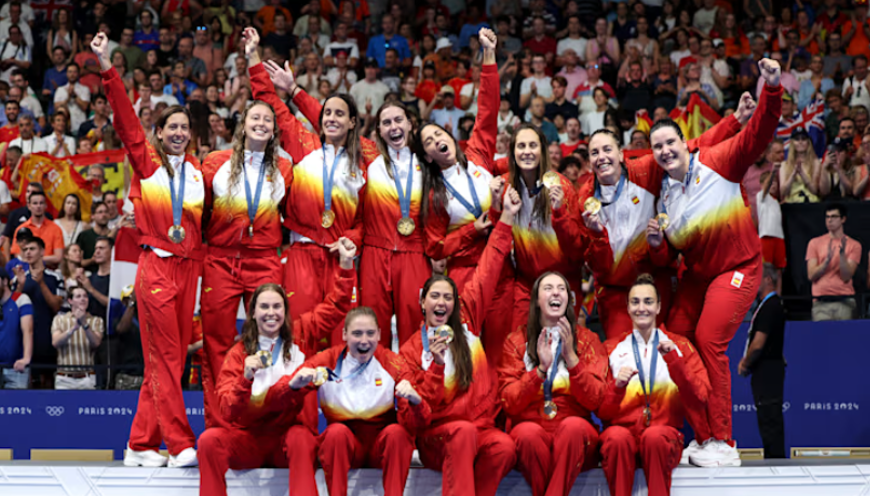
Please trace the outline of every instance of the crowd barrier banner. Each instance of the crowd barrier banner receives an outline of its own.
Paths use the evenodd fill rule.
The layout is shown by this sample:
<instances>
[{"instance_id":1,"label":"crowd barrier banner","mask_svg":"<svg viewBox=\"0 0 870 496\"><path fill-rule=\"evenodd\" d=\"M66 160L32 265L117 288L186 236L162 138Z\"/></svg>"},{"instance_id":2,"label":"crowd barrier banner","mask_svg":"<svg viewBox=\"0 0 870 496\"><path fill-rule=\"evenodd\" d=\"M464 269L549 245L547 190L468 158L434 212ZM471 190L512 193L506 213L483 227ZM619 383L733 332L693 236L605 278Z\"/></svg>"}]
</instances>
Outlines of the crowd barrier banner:
<instances>
[{"instance_id":1,"label":"crowd barrier banner","mask_svg":"<svg viewBox=\"0 0 870 496\"><path fill-rule=\"evenodd\" d=\"M867 420L867 411L870 407L870 391L859 379L864 376L865 350L870 348L870 334L864 321L824 323L794 322L787 323L784 353L788 363L786 375L784 412L787 450L791 447L870 447L870 424ZM15 459L28 459L30 449L114 449L116 458L121 458L137 406L139 391L0 391L0 448L12 448ZM728 350L732 371L734 436L740 448L759 448L761 444L749 379L737 375L736 370L745 345L747 326L743 325ZM185 403L191 426L198 437L204 429L202 393L185 392Z\"/></svg>"}]
</instances>

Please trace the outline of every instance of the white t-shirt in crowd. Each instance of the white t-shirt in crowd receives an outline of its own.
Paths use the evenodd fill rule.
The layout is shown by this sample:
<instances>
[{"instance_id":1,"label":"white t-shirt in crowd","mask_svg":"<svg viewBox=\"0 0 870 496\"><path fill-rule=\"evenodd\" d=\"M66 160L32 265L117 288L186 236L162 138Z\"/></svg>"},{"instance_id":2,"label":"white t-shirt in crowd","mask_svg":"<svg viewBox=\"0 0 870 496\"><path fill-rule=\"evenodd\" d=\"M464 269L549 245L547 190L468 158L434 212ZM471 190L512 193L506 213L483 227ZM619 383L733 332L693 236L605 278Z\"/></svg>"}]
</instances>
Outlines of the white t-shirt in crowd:
<instances>
[{"instance_id":1,"label":"white t-shirt in crowd","mask_svg":"<svg viewBox=\"0 0 870 496\"><path fill-rule=\"evenodd\" d=\"M54 156L61 158L71 155L76 155L76 143L73 137L66 135L62 138L69 152L68 154L62 146ZM43 138L46 145L46 151L51 154L57 146L59 140L55 133L53 133Z\"/></svg>"},{"instance_id":2,"label":"white t-shirt in crowd","mask_svg":"<svg viewBox=\"0 0 870 496\"><path fill-rule=\"evenodd\" d=\"M558 56L562 56L566 49L573 49L581 61L585 61L585 50L586 52L587 39L583 38L573 39L569 37L563 39L558 42L556 52Z\"/></svg>"},{"instance_id":3,"label":"white t-shirt in crowd","mask_svg":"<svg viewBox=\"0 0 870 496\"><path fill-rule=\"evenodd\" d=\"M552 94L551 77L545 76L539 79L532 76L526 78L522 81L520 93L523 94L531 94L531 86L532 82L536 82L536 91L538 96L545 98L550 98Z\"/></svg>"},{"instance_id":4,"label":"white t-shirt in crowd","mask_svg":"<svg viewBox=\"0 0 870 496\"><path fill-rule=\"evenodd\" d=\"M780 203L768 193L765 197L763 190L757 193L757 209L759 237L771 237L784 239L784 231L782 225L782 216Z\"/></svg>"},{"instance_id":5,"label":"white t-shirt in crowd","mask_svg":"<svg viewBox=\"0 0 870 496\"><path fill-rule=\"evenodd\" d=\"M843 95L845 95L848 88L853 87L853 92L851 96L851 100L848 100L850 106L854 107L855 106L862 105L869 109L870 109L870 90L868 90L868 86L870 86L870 82L865 77L865 80L857 81L857 76L844 79L843 86Z\"/></svg>"},{"instance_id":6,"label":"white t-shirt in crowd","mask_svg":"<svg viewBox=\"0 0 870 496\"><path fill-rule=\"evenodd\" d=\"M345 94L349 93L351 88L358 80L356 73L348 68L346 76L346 82L342 83L338 88L336 93ZM331 86L335 87L339 82L341 77L339 69L334 67L327 72L326 78L330 83Z\"/></svg>"},{"instance_id":7,"label":"white t-shirt in crowd","mask_svg":"<svg viewBox=\"0 0 870 496\"><path fill-rule=\"evenodd\" d=\"M460 97L473 97L468 109L466 110L468 113L477 114L478 106L478 100L479 88L477 92L474 89L474 82L470 83L466 83L462 88L460 92Z\"/></svg>"},{"instance_id":8,"label":"white t-shirt in crowd","mask_svg":"<svg viewBox=\"0 0 870 496\"><path fill-rule=\"evenodd\" d=\"M370 98L372 107L372 114L377 111L383 103L385 97L390 91L389 87L378 79L372 84L364 79L353 84L350 90L350 94L355 100L357 104L359 114L366 114L366 100Z\"/></svg>"},{"instance_id":9,"label":"white t-shirt in crowd","mask_svg":"<svg viewBox=\"0 0 870 496\"><path fill-rule=\"evenodd\" d=\"M587 136L591 135L596 130L604 128L604 118L606 111L602 112L595 111L593 112L589 112L583 113L580 117L581 131Z\"/></svg>"},{"instance_id":10,"label":"white t-shirt in crowd","mask_svg":"<svg viewBox=\"0 0 870 496\"><path fill-rule=\"evenodd\" d=\"M23 154L29 154L49 151L46 143L44 139L38 136L34 136L30 139L26 140L19 136L19 137L13 140L9 144L9 146L17 146L21 148Z\"/></svg>"},{"instance_id":11,"label":"white t-shirt in crowd","mask_svg":"<svg viewBox=\"0 0 870 496\"><path fill-rule=\"evenodd\" d=\"M87 114L71 99L67 107L69 108L71 129L78 130L82 123L87 120ZM56 106L70 98L70 86L69 83L58 88L55 93L54 102ZM89 103L91 97L90 90L85 86L77 82L72 90L79 99Z\"/></svg>"},{"instance_id":12,"label":"white t-shirt in crowd","mask_svg":"<svg viewBox=\"0 0 870 496\"><path fill-rule=\"evenodd\" d=\"M360 55L358 46L356 40L349 40L342 42L336 41L326 44L323 55L335 57L341 51L346 51L348 54L348 60L353 59L359 59Z\"/></svg>"}]
</instances>

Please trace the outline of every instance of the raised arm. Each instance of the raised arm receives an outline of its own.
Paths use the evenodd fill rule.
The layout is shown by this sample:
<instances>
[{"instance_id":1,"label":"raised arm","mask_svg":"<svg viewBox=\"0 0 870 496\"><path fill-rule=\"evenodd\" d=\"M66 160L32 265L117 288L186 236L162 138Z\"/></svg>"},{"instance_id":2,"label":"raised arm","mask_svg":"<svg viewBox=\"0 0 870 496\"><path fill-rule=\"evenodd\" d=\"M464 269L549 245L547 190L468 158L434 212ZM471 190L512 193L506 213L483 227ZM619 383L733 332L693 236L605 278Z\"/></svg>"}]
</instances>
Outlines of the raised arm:
<instances>
[{"instance_id":1,"label":"raised arm","mask_svg":"<svg viewBox=\"0 0 870 496\"><path fill-rule=\"evenodd\" d=\"M149 177L161 165L151 157L153 152L136 113L127 95L123 82L117 72L112 66L109 58L108 39L104 33L97 33L91 44L92 49L100 61L102 80L107 99L113 111L115 122L115 128L118 136L124 144L132 167L135 173L142 177Z\"/></svg>"},{"instance_id":2,"label":"raised arm","mask_svg":"<svg viewBox=\"0 0 870 496\"><path fill-rule=\"evenodd\" d=\"M490 29L482 28L479 34L480 41L483 48L483 63L480 76L480 88L478 100L478 110L472 134L466 150L466 154L472 162L491 171L495 152L495 145L498 132L498 112L500 104L499 82L498 71L495 58L496 36Z\"/></svg>"}]
</instances>

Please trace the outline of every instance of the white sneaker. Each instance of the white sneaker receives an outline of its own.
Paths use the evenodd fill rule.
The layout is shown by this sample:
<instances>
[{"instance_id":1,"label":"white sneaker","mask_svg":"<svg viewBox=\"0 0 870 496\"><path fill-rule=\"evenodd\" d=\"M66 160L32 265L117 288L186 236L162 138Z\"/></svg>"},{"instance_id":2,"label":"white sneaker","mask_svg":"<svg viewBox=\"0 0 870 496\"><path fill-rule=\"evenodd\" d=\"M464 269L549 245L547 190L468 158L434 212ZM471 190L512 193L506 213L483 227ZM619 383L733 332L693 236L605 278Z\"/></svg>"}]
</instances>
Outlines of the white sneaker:
<instances>
[{"instance_id":1,"label":"white sneaker","mask_svg":"<svg viewBox=\"0 0 870 496\"><path fill-rule=\"evenodd\" d=\"M694 438L687 447L683 450L681 458L680 465L685 466L690 466L690 456L695 454L701 450L707 445L706 440L703 444L699 444Z\"/></svg>"},{"instance_id":2,"label":"white sneaker","mask_svg":"<svg viewBox=\"0 0 870 496\"><path fill-rule=\"evenodd\" d=\"M703 448L690 456L690 463L700 467L739 467L741 463L740 455L736 447L732 447L724 441L716 440L710 440Z\"/></svg>"},{"instance_id":3,"label":"white sneaker","mask_svg":"<svg viewBox=\"0 0 870 496\"><path fill-rule=\"evenodd\" d=\"M198 466L198 462L196 450L192 447L184 450L177 455L170 455L168 467L172 468L193 467Z\"/></svg>"},{"instance_id":4,"label":"white sneaker","mask_svg":"<svg viewBox=\"0 0 870 496\"><path fill-rule=\"evenodd\" d=\"M125 453L124 460L124 465L130 467L162 467L167 465L167 458L152 450L135 451L131 449L128 442Z\"/></svg>"}]
</instances>

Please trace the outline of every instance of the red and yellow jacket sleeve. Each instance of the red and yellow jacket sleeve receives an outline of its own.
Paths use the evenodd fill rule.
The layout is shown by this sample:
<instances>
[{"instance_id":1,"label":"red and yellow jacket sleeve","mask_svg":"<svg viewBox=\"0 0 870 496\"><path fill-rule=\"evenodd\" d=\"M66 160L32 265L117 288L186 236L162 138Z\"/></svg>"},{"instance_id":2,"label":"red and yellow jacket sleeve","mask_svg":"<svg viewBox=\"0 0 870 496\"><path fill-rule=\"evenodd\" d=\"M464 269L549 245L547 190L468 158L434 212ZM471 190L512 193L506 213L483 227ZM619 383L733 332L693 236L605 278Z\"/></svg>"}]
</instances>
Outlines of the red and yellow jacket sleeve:
<instances>
[{"instance_id":1,"label":"red and yellow jacket sleeve","mask_svg":"<svg viewBox=\"0 0 870 496\"><path fill-rule=\"evenodd\" d=\"M689 140L688 144L689 150L693 152L698 149L704 147L709 147L714 146L735 136L741 130L741 126L733 114L722 119L716 124L703 133L696 139Z\"/></svg>"},{"instance_id":2,"label":"red and yellow jacket sleeve","mask_svg":"<svg viewBox=\"0 0 870 496\"><path fill-rule=\"evenodd\" d=\"M711 387L706 369L697 351L687 339L674 335L673 340L682 354L682 357L675 350L663 356L668 366L669 374L679 390L680 398L685 407L690 410L697 411L705 408Z\"/></svg>"},{"instance_id":3,"label":"red and yellow jacket sleeve","mask_svg":"<svg viewBox=\"0 0 870 496\"><path fill-rule=\"evenodd\" d=\"M561 207L552 211L551 223L557 237L562 252L572 260L582 264L586 258L585 253L591 241L590 237L596 233L590 233L584 224L580 216L581 208L578 203L582 198L576 189L565 178L561 178L563 189L565 193L565 198ZM585 183L579 191L583 192L587 190Z\"/></svg>"},{"instance_id":4,"label":"red and yellow jacket sleeve","mask_svg":"<svg viewBox=\"0 0 870 496\"><path fill-rule=\"evenodd\" d=\"M407 400L403 398L397 398L398 422L408 430L413 433L428 426L431 420L431 409L425 399L417 405L413 405ZM375 355L387 372L391 375L397 386L403 380L404 372L409 366L402 357L385 348L379 347L376 351ZM420 395L419 388L411 381L411 385L417 389Z\"/></svg>"},{"instance_id":5,"label":"red and yellow jacket sleeve","mask_svg":"<svg viewBox=\"0 0 870 496\"><path fill-rule=\"evenodd\" d=\"M151 176L161 165L159 157L148 141L137 115L127 95L126 89L116 69L112 68L101 73L107 99L113 111L116 131L124 145L134 173L144 178Z\"/></svg>"},{"instance_id":6,"label":"red and yellow jacket sleeve","mask_svg":"<svg viewBox=\"0 0 870 496\"><path fill-rule=\"evenodd\" d=\"M469 329L477 334L482 327L483 321L491 303L493 301L505 259L509 255L511 248L512 234L511 227L499 220L492 232L485 248L471 279L464 288L459 288L461 301L467 317L471 322Z\"/></svg>"},{"instance_id":7,"label":"red and yellow jacket sleeve","mask_svg":"<svg viewBox=\"0 0 870 496\"><path fill-rule=\"evenodd\" d=\"M526 343L527 339L525 326L512 331L506 340L498 369L499 387L499 398L506 413L512 417L518 416L526 410L539 399L544 381L535 370L527 371L524 359L526 351Z\"/></svg>"},{"instance_id":8,"label":"red and yellow jacket sleeve","mask_svg":"<svg viewBox=\"0 0 870 496\"><path fill-rule=\"evenodd\" d=\"M475 120L472 134L465 152L470 161L492 172L494 165L495 145L498 132L498 113L500 102L498 70L496 64L482 65L480 77L480 88L478 98L478 113Z\"/></svg>"},{"instance_id":9,"label":"red and yellow jacket sleeve","mask_svg":"<svg viewBox=\"0 0 870 496\"><path fill-rule=\"evenodd\" d=\"M444 405L445 398L444 375L444 365L440 365L434 362L425 371L422 366L422 332L418 331L400 348L400 356L408 366L400 372L400 380L407 380L413 384L423 399L433 411Z\"/></svg>"},{"instance_id":10,"label":"red and yellow jacket sleeve","mask_svg":"<svg viewBox=\"0 0 870 496\"><path fill-rule=\"evenodd\" d=\"M597 410L603 402L607 387L606 382L608 367L608 357L604 348L597 336L586 328L578 326L575 335L577 347L578 364L569 370L571 395L586 409L591 412Z\"/></svg>"},{"instance_id":11,"label":"red and yellow jacket sleeve","mask_svg":"<svg viewBox=\"0 0 870 496\"><path fill-rule=\"evenodd\" d=\"M326 299L312 310L300 316L293 324L294 338L301 348L305 350L316 350L320 348L319 342L329 339L331 332L339 326L350 309L353 287L354 269L340 269L339 276L332 291L327 295Z\"/></svg>"},{"instance_id":12,"label":"red and yellow jacket sleeve","mask_svg":"<svg viewBox=\"0 0 870 496\"><path fill-rule=\"evenodd\" d=\"M451 256L457 256L464 248L474 246L480 236L472 221L451 232L448 232L450 220L448 214L442 209L436 209L431 205L435 194L430 191L429 212L424 224L426 243L426 255L435 260L441 260Z\"/></svg>"}]
</instances>

